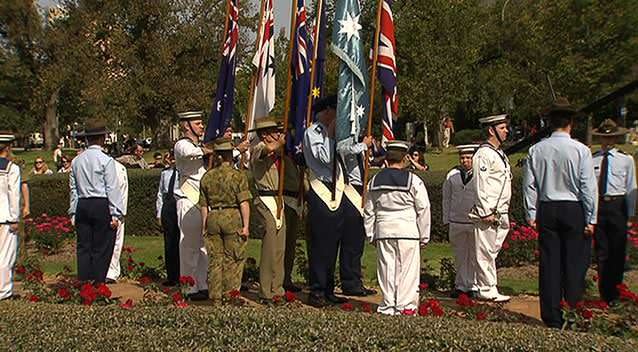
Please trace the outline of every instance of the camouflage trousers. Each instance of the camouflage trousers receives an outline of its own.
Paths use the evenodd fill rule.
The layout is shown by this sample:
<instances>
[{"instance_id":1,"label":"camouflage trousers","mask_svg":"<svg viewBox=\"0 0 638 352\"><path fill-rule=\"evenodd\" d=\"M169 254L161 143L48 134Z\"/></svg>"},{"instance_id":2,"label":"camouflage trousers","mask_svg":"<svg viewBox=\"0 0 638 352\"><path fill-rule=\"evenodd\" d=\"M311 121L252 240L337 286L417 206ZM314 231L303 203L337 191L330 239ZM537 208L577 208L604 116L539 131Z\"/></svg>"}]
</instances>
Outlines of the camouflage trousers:
<instances>
[{"instance_id":1,"label":"camouflage trousers","mask_svg":"<svg viewBox=\"0 0 638 352\"><path fill-rule=\"evenodd\" d=\"M282 226L277 230L275 219L264 203L260 200L256 199L254 208L257 215L264 226L265 232L262 240L259 271L260 291L260 296L265 299L271 299L277 295L281 296L285 293L283 288L284 278L284 259L286 240L286 217L282 219Z\"/></svg>"},{"instance_id":2,"label":"camouflage trousers","mask_svg":"<svg viewBox=\"0 0 638 352\"><path fill-rule=\"evenodd\" d=\"M207 221L207 234L205 237L205 243L209 258L208 286L209 292L209 297L216 302L220 302L224 293L240 289L244 265L246 257L246 248L248 241L238 234L242 227L242 221L239 209L222 209L220 210L212 210L209 214Z\"/></svg>"}]
</instances>

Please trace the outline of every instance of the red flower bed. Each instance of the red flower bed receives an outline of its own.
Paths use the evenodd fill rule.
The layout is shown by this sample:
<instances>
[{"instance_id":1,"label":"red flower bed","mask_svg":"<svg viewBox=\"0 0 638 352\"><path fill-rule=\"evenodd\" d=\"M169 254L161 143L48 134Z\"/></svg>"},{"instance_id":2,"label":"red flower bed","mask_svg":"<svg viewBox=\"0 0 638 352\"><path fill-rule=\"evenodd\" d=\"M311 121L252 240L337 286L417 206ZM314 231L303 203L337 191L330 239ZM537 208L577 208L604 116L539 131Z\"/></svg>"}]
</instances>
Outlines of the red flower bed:
<instances>
[{"instance_id":1,"label":"red flower bed","mask_svg":"<svg viewBox=\"0 0 638 352\"><path fill-rule=\"evenodd\" d=\"M59 251L64 241L73 237L74 233L74 229L70 219L65 216L54 216L50 217L45 213L41 215L41 216L25 220L26 231L29 235L30 240L35 244L40 251L46 254L51 254Z\"/></svg>"},{"instance_id":2,"label":"red flower bed","mask_svg":"<svg viewBox=\"0 0 638 352\"><path fill-rule=\"evenodd\" d=\"M497 267L506 267L519 266L537 263L539 258L539 253L537 248L538 236L538 232L534 229L528 226L519 224L513 221L510 224L510 232L503 243L502 248L497 259Z\"/></svg>"}]
</instances>

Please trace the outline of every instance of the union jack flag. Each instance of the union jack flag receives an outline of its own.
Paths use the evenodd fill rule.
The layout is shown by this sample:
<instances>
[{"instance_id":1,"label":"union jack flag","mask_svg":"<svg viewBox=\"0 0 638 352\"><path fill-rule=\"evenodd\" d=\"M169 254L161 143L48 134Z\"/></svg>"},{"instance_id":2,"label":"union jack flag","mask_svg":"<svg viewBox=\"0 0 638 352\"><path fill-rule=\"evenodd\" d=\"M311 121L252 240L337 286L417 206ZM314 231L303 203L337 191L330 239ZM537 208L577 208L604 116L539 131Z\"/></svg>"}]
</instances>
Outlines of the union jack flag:
<instances>
[{"instance_id":1,"label":"union jack flag","mask_svg":"<svg viewBox=\"0 0 638 352\"><path fill-rule=\"evenodd\" d=\"M232 118L234 105L234 90L236 66L236 52L239 35L238 19L239 15L238 0L227 0L229 5L228 20L228 27L222 53L222 61L217 81L216 93L214 99L204 139L205 144L223 135L225 131L229 126Z\"/></svg>"},{"instance_id":2,"label":"union jack flag","mask_svg":"<svg viewBox=\"0 0 638 352\"><path fill-rule=\"evenodd\" d=\"M309 35L307 27L307 15L304 3L304 0L298 0L297 5L297 10L296 28L293 39L292 67L294 74L291 100L290 105L291 109L290 112L295 130L293 135L288 135L287 147L288 153L298 159L302 152L301 148L306 127L306 115L308 107L308 96L310 92L310 54L312 51L312 41Z\"/></svg>"},{"instance_id":3,"label":"union jack flag","mask_svg":"<svg viewBox=\"0 0 638 352\"><path fill-rule=\"evenodd\" d=\"M394 140L393 123L397 117L399 106L397 87L397 72L395 56L396 47L393 17L391 7L395 0L382 0L383 4L381 18L378 52L378 77L382 87L384 101L383 108L383 141Z\"/></svg>"}]
</instances>

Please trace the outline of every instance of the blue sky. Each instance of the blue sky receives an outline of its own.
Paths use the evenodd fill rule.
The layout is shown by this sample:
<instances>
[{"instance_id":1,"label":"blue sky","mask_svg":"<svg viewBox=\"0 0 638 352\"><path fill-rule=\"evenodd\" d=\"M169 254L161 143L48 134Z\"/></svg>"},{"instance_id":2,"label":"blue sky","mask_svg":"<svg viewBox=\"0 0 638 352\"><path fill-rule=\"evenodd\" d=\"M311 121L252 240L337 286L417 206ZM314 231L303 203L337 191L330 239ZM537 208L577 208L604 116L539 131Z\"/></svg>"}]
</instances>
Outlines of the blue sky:
<instances>
[{"instance_id":1,"label":"blue sky","mask_svg":"<svg viewBox=\"0 0 638 352\"><path fill-rule=\"evenodd\" d=\"M280 28L284 28L288 31L290 19L291 0L274 0L275 14L275 24L277 33L279 32ZM47 8L59 2L56 0L38 0L38 2L42 7ZM247 0L253 3L257 4L259 0ZM254 6L257 8L259 6Z\"/></svg>"}]
</instances>

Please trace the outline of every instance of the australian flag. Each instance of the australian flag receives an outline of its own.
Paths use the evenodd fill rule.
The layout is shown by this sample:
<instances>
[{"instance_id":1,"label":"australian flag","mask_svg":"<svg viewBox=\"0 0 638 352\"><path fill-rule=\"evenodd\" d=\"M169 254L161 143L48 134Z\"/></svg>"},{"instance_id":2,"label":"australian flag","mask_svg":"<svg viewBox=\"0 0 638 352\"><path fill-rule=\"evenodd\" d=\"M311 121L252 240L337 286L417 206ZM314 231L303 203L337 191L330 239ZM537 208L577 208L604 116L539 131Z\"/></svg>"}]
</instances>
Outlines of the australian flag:
<instances>
[{"instance_id":1,"label":"australian flag","mask_svg":"<svg viewBox=\"0 0 638 352\"><path fill-rule=\"evenodd\" d=\"M223 135L225 131L229 126L232 118L234 105L234 93L236 62L236 52L239 35L238 19L239 15L238 0L227 0L229 5L228 20L228 30L225 34L225 40L222 55L222 61L217 81L217 85L216 92L204 139L205 144L212 141Z\"/></svg>"},{"instance_id":2,"label":"australian flag","mask_svg":"<svg viewBox=\"0 0 638 352\"><path fill-rule=\"evenodd\" d=\"M306 127L306 117L308 106L308 96L310 92L310 59L312 51L312 46L307 27L307 15L303 0L298 0L297 5L297 12L296 29L293 36L292 69L293 73L292 92L290 107L291 108L290 115L292 119L294 127L294 135L289 134L287 142L287 152L297 160L302 158L302 146L303 138Z\"/></svg>"},{"instance_id":3,"label":"australian flag","mask_svg":"<svg viewBox=\"0 0 638 352\"><path fill-rule=\"evenodd\" d=\"M395 0L382 0L383 4L381 16L380 31L378 41L378 77L382 87L384 103L383 104L383 141L394 140L393 123L398 113L399 103L397 89L397 72L395 56L396 46L393 17L391 7Z\"/></svg>"},{"instance_id":4,"label":"australian flag","mask_svg":"<svg viewBox=\"0 0 638 352\"><path fill-rule=\"evenodd\" d=\"M325 78L326 44L327 43L328 27L326 11L326 0L320 0L322 3L321 12L316 14L317 19L314 29L314 37L317 38L317 43L315 43L317 52L315 67L314 81L311 85L312 87L311 92L313 97L313 101L324 96L323 86ZM316 35L318 30L318 36Z\"/></svg>"}]
</instances>

